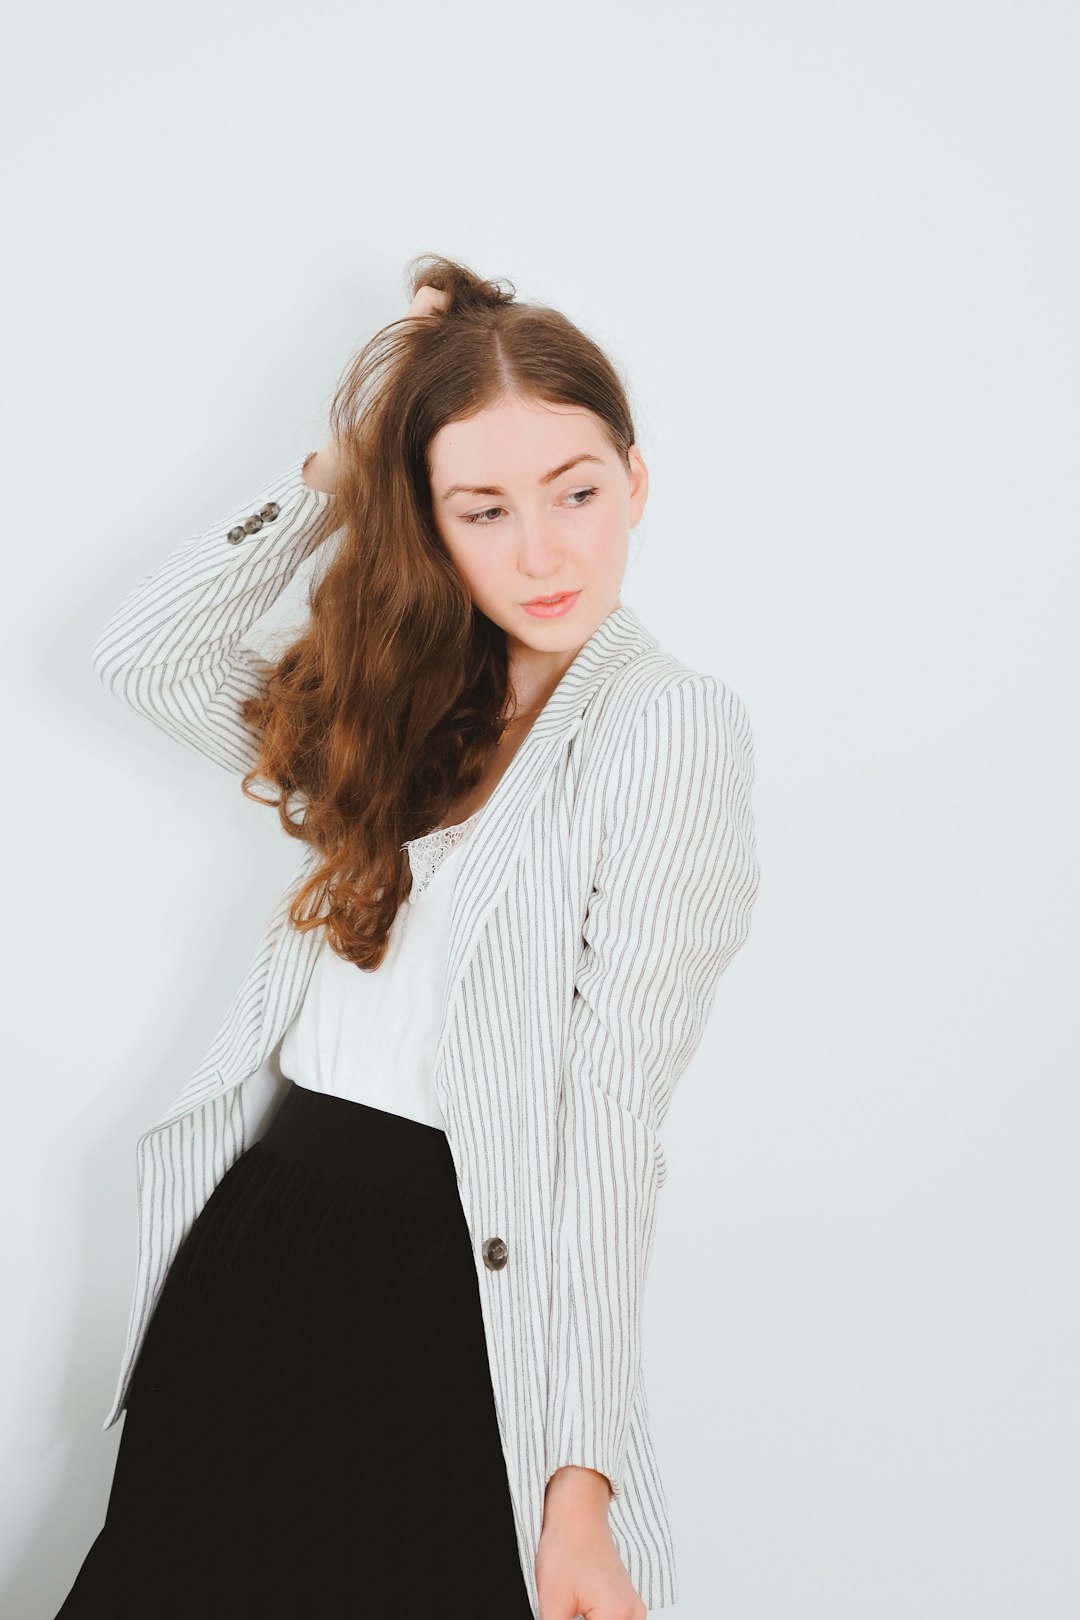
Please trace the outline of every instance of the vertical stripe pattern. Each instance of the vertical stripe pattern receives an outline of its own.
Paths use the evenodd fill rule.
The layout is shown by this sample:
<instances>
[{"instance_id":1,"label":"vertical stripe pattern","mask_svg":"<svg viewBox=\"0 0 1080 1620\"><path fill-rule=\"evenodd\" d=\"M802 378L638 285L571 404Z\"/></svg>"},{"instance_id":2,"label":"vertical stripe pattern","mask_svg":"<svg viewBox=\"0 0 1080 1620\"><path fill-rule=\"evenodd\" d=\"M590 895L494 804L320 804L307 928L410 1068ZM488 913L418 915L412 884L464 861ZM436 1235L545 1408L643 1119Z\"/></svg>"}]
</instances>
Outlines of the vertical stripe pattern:
<instances>
[{"instance_id":1,"label":"vertical stripe pattern","mask_svg":"<svg viewBox=\"0 0 1080 1620\"><path fill-rule=\"evenodd\" d=\"M473 1244L489 1360L524 1577L537 1610L534 1565L548 1478L564 1463L596 1467L612 1480L611 1531L635 1587L651 1610L677 1598L672 1531L652 1440L640 1343L644 1290L666 1164L660 1134L674 1085L697 1050L721 972L746 938L759 879L750 801L754 753L745 707L731 688L668 655L627 605L612 611L581 648L504 773L464 851L456 878L435 1084ZM219 524L182 544L123 599L96 643L94 664L112 692L185 744L240 775L254 763L255 745L236 705L259 686L267 666L241 639L333 526L333 498L303 485L300 461ZM254 1077L299 1010L321 937L287 927L287 903L316 856L309 850L263 928L251 962L196 1073L138 1143L138 1246L135 1287L116 1395L103 1427L118 1421L143 1335L176 1249L222 1175L256 1135ZM507 1263L492 1270L483 1256L490 1237L506 1243Z\"/></svg>"}]
</instances>

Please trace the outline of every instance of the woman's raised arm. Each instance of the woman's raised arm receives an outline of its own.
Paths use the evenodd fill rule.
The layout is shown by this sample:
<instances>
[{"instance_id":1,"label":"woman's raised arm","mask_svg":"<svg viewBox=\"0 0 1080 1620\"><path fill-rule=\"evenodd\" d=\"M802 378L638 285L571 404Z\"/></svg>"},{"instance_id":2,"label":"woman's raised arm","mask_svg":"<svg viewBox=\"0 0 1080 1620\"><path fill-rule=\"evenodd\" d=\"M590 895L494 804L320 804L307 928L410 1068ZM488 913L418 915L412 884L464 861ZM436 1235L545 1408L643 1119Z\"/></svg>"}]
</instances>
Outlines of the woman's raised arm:
<instances>
[{"instance_id":1,"label":"woman's raised arm","mask_svg":"<svg viewBox=\"0 0 1080 1620\"><path fill-rule=\"evenodd\" d=\"M112 614L94 644L91 660L100 678L113 694L186 746L241 776L254 766L258 740L239 712L243 699L258 692L270 665L241 639L276 600L303 561L335 528L332 447L308 454L210 528L185 540L129 591ZM304 466L315 457L311 471L319 488L305 481Z\"/></svg>"}]
</instances>

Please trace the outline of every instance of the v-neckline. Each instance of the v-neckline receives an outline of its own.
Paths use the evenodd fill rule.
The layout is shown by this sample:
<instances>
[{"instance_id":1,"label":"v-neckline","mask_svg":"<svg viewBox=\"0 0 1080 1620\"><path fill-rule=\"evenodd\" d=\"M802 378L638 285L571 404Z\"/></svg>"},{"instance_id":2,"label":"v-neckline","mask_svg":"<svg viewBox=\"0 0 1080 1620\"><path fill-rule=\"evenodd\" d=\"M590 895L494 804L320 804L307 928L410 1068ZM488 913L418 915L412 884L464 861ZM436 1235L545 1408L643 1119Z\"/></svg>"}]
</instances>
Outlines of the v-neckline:
<instances>
[{"instance_id":1,"label":"v-neckline","mask_svg":"<svg viewBox=\"0 0 1080 1620\"><path fill-rule=\"evenodd\" d=\"M408 898L414 904L426 891L446 863L467 841L474 823L478 821L487 807L486 801L476 812L458 822L435 828L408 841L402 846L406 852L412 874L412 881ZM425 855L424 847L433 843L435 847L434 864Z\"/></svg>"},{"instance_id":2,"label":"v-neckline","mask_svg":"<svg viewBox=\"0 0 1080 1620\"><path fill-rule=\"evenodd\" d=\"M444 826L439 826L406 841L402 847L406 849L419 845L433 838L442 833L452 833L476 820L486 807L486 803L461 821Z\"/></svg>"}]
</instances>

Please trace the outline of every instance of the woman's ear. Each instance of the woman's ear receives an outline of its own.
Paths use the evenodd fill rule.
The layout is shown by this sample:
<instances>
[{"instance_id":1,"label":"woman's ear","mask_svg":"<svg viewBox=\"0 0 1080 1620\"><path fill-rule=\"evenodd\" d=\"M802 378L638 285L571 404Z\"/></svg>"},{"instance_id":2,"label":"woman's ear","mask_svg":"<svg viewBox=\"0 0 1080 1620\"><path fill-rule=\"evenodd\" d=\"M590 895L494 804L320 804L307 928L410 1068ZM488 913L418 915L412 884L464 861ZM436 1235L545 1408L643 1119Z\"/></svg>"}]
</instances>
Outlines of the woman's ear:
<instances>
[{"instance_id":1,"label":"woman's ear","mask_svg":"<svg viewBox=\"0 0 1080 1620\"><path fill-rule=\"evenodd\" d=\"M639 521L647 501L649 477L647 466L635 442L628 451L630 500L629 526L632 530Z\"/></svg>"}]
</instances>

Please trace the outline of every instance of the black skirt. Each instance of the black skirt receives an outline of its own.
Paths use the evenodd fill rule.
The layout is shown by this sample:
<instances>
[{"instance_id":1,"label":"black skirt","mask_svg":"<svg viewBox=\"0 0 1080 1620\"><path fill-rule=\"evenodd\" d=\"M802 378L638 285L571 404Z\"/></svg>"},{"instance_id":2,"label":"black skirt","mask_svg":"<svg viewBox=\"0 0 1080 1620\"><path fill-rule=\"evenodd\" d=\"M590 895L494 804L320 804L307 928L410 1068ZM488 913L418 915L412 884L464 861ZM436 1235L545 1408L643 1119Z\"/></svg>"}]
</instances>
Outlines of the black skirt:
<instances>
[{"instance_id":1,"label":"black skirt","mask_svg":"<svg viewBox=\"0 0 1080 1620\"><path fill-rule=\"evenodd\" d=\"M238 1158L215 1188L171 1264L132 1376L106 1518L56 1619L223 1620L259 1617L425 1620L444 1612L503 1620L534 1620L519 1558L487 1355L477 1275L448 1140L440 1129L372 1107L292 1085L265 1135Z\"/></svg>"}]
</instances>

